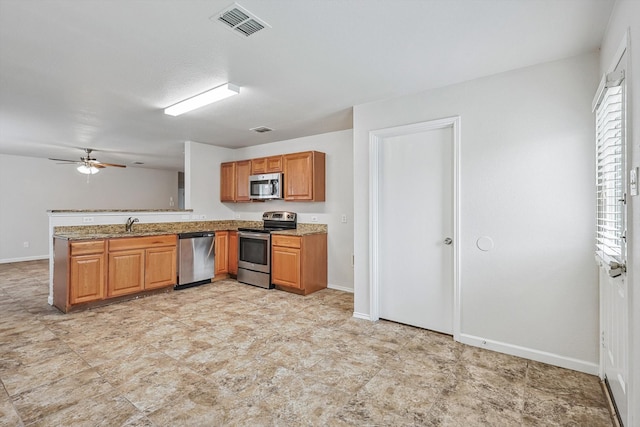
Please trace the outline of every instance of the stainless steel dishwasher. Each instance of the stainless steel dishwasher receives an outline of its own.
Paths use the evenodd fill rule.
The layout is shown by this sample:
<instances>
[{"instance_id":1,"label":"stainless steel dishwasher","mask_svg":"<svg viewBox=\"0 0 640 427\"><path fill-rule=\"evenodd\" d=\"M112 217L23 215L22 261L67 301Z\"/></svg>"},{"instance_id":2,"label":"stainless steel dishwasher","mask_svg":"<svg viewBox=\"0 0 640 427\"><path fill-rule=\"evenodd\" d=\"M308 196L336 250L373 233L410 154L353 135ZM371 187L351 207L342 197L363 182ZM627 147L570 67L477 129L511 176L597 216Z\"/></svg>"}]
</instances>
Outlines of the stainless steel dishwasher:
<instances>
[{"instance_id":1,"label":"stainless steel dishwasher","mask_svg":"<svg viewBox=\"0 0 640 427\"><path fill-rule=\"evenodd\" d=\"M210 283L214 273L215 236L213 232L191 232L178 234L179 243L178 248L178 281L175 290L207 283Z\"/></svg>"}]
</instances>

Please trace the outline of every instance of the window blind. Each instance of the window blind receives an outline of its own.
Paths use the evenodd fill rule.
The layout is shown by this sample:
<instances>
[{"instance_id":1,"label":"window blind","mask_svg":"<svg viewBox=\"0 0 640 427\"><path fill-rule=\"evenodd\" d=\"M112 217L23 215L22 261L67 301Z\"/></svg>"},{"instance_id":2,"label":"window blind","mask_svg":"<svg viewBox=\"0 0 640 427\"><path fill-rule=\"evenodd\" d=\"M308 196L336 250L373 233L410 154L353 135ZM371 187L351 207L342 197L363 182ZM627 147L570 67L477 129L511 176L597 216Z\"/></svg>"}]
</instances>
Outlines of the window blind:
<instances>
[{"instance_id":1,"label":"window blind","mask_svg":"<svg viewBox=\"0 0 640 427\"><path fill-rule=\"evenodd\" d=\"M621 79L614 82L609 82L603 87L596 110L596 180L597 202L596 254L607 262L612 261L623 262L624 249L625 217L624 200L625 196L623 183L624 177L624 93Z\"/></svg>"}]
</instances>

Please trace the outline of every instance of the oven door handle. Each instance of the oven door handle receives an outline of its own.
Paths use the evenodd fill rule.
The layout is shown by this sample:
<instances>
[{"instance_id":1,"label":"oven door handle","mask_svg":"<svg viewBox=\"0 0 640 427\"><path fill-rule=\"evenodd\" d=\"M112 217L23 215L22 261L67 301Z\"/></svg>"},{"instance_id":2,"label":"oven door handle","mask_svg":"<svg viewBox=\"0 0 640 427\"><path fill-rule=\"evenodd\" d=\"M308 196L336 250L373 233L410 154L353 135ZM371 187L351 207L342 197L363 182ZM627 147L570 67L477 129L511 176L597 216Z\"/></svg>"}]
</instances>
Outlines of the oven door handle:
<instances>
[{"instance_id":1,"label":"oven door handle","mask_svg":"<svg viewBox=\"0 0 640 427\"><path fill-rule=\"evenodd\" d=\"M244 232L240 232L238 237L243 237L254 238L264 240L269 240L269 234L265 233L256 233Z\"/></svg>"}]
</instances>

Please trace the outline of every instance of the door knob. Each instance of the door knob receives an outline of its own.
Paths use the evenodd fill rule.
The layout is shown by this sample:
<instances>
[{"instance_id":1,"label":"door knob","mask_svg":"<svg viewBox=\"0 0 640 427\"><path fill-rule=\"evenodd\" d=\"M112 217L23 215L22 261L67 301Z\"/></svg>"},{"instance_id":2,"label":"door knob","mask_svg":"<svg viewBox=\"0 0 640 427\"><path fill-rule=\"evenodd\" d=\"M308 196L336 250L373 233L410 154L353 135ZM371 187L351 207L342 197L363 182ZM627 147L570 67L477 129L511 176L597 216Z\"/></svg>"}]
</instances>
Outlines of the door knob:
<instances>
[{"instance_id":1,"label":"door knob","mask_svg":"<svg viewBox=\"0 0 640 427\"><path fill-rule=\"evenodd\" d=\"M443 243L446 245L451 245L452 243L452 239L448 237L446 238L445 238Z\"/></svg>"}]
</instances>

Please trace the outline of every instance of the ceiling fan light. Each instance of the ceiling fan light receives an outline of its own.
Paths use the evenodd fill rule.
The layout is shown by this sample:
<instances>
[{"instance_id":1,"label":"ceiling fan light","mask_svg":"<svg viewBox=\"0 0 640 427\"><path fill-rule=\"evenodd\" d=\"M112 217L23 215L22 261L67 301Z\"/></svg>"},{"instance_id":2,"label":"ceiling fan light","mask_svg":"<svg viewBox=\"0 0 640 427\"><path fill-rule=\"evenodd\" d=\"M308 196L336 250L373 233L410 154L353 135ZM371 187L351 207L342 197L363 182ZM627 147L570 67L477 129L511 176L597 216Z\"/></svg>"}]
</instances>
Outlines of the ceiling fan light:
<instances>
[{"instance_id":1,"label":"ceiling fan light","mask_svg":"<svg viewBox=\"0 0 640 427\"><path fill-rule=\"evenodd\" d=\"M222 85L182 101L164 109L164 113L168 115L175 116L185 113L209 104L216 102L234 95L239 95L240 87L230 83L226 83Z\"/></svg>"},{"instance_id":2,"label":"ceiling fan light","mask_svg":"<svg viewBox=\"0 0 640 427\"><path fill-rule=\"evenodd\" d=\"M93 166L81 165L77 167L78 172L88 175L96 174L101 170Z\"/></svg>"}]
</instances>

